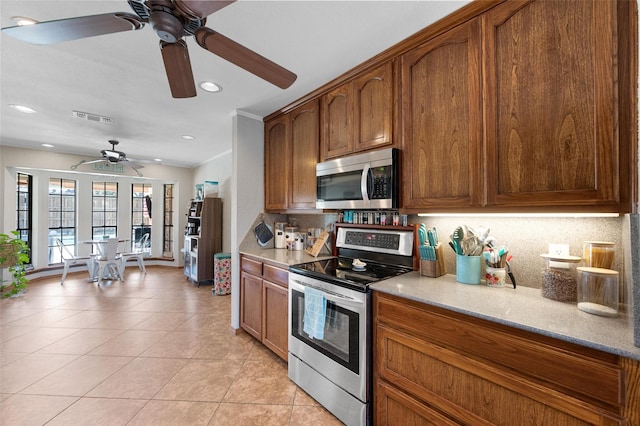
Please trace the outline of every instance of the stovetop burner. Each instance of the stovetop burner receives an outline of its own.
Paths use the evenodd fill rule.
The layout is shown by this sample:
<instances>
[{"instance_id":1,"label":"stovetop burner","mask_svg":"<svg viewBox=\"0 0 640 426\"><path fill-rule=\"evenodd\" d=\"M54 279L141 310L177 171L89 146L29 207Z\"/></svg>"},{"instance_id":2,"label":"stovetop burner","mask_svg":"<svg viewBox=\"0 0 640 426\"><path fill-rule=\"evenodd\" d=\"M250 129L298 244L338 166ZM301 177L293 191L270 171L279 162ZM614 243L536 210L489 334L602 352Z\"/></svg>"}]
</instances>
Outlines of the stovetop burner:
<instances>
[{"instance_id":1,"label":"stovetop burner","mask_svg":"<svg viewBox=\"0 0 640 426\"><path fill-rule=\"evenodd\" d=\"M379 264L374 262L368 261L366 266L362 269L353 267L353 258L341 257L328 259L290 266L290 271L296 273L339 285L358 291L367 291L369 284L412 271L412 268L402 266Z\"/></svg>"}]
</instances>

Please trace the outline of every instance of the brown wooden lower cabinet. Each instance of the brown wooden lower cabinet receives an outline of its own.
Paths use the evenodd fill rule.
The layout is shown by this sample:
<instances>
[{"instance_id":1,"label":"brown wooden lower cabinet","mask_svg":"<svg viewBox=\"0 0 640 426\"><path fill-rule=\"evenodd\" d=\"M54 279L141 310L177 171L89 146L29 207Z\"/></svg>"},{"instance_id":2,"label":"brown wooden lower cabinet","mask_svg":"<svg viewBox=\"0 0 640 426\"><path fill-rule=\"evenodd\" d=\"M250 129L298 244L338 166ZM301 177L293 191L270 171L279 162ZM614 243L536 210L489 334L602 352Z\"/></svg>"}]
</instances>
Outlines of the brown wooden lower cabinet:
<instances>
[{"instance_id":1,"label":"brown wooden lower cabinet","mask_svg":"<svg viewBox=\"0 0 640 426\"><path fill-rule=\"evenodd\" d=\"M284 360L288 360L288 271L246 256L241 256L240 325L248 333L257 339Z\"/></svg>"},{"instance_id":2,"label":"brown wooden lower cabinet","mask_svg":"<svg viewBox=\"0 0 640 426\"><path fill-rule=\"evenodd\" d=\"M376 425L446 425L451 424L494 425L640 425L640 362L529 332L409 300L374 291L374 417Z\"/></svg>"}]
</instances>

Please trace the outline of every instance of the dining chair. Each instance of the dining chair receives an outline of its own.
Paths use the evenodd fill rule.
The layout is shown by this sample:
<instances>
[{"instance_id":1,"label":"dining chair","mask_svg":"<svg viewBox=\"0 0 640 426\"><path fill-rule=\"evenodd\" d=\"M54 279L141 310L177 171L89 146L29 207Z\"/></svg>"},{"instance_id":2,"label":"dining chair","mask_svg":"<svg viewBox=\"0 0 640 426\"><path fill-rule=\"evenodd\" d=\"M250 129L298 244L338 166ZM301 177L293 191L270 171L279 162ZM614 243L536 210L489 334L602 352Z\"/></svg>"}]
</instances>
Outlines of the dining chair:
<instances>
[{"instance_id":1,"label":"dining chair","mask_svg":"<svg viewBox=\"0 0 640 426\"><path fill-rule=\"evenodd\" d=\"M104 244L100 255L95 257L97 264L97 276L99 285L105 277L105 273L108 272L110 278L116 278L122 281L122 276L120 273L119 264L121 257L118 252L119 238L110 238L100 244Z\"/></svg>"},{"instance_id":2,"label":"dining chair","mask_svg":"<svg viewBox=\"0 0 640 426\"><path fill-rule=\"evenodd\" d=\"M64 268L61 280L61 285L63 285L67 274L70 267L77 264L86 264L89 273L92 278L96 277L95 276L95 268L96 264L93 256L77 256L73 255L69 249L65 246L61 240L56 238L55 241L60 251L62 261L64 264Z\"/></svg>"},{"instance_id":3,"label":"dining chair","mask_svg":"<svg viewBox=\"0 0 640 426\"><path fill-rule=\"evenodd\" d=\"M143 259L145 247L149 238L149 233L145 233L135 244L133 250L129 252L120 253L120 258L119 271L120 277L124 278L124 271L126 266L126 262L134 258L137 261L139 269L146 274L146 270Z\"/></svg>"}]
</instances>

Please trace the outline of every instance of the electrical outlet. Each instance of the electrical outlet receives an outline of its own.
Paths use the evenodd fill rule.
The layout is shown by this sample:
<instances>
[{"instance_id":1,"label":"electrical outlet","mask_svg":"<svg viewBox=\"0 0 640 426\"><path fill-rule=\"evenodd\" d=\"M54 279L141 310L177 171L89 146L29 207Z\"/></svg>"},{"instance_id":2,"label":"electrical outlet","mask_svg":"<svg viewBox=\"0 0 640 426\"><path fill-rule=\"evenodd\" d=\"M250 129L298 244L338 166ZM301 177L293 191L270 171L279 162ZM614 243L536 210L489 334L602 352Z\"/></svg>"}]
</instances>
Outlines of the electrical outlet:
<instances>
[{"instance_id":1,"label":"electrical outlet","mask_svg":"<svg viewBox=\"0 0 640 426\"><path fill-rule=\"evenodd\" d=\"M550 243L549 245L548 252L550 255L557 256L568 256L570 255L569 250L569 245L567 244L554 244Z\"/></svg>"}]
</instances>

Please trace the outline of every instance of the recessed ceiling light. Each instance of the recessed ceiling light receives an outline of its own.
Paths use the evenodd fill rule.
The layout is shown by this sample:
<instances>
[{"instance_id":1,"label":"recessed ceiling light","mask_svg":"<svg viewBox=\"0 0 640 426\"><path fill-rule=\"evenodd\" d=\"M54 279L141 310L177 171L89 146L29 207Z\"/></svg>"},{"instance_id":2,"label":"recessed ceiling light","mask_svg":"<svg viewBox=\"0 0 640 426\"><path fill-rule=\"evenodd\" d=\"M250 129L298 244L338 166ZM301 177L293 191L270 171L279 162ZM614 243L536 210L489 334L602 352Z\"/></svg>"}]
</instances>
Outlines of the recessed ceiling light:
<instances>
[{"instance_id":1,"label":"recessed ceiling light","mask_svg":"<svg viewBox=\"0 0 640 426\"><path fill-rule=\"evenodd\" d=\"M182 138L186 140L194 140L195 138L194 136L190 135L182 135Z\"/></svg>"},{"instance_id":2,"label":"recessed ceiling light","mask_svg":"<svg viewBox=\"0 0 640 426\"><path fill-rule=\"evenodd\" d=\"M37 112L33 109L29 107L21 105L14 104L10 104L9 106L14 109L21 112L26 113L34 113Z\"/></svg>"},{"instance_id":3,"label":"recessed ceiling light","mask_svg":"<svg viewBox=\"0 0 640 426\"><path fill-rule=\"evenodd\" d=\"M159 162L163 161L161 160L163 159L157 158L155 159L154 160L154 161Z\"/></svg>"},{"instance_id":4,"label":"recessed ceiling light","mask_svg":"<svg viewBox=\"0 0 640 426\"><path fill-rule=\"evenodd\" d=\"M222 87L215 83L209 81L205 81L205 82L200 83L200 87L204 90L208 92L212 92L213 93L222 91Z\"/></svg>"},{"instance_id":5,"label":"recessed ceiling light","mask_svg":"<svg viewBox=\"0 0 640 426\"><path fill-rule=\"evenodd\" d=\"M40 145L47 148L52 148L55 146L47 143L43 143L43 144Z\"/></svg>"},{"instance_id":6,"label":"recessed ceiling light","mask_svg":"<svg viewBox=\"0 0 640 426\"><path fill-rule=\"evenodd\" d=\"M14 16L10 18L11 22L19 26L32 25L38 22L37 20L31 18L20 16Z\"/></svg>"}]
</instances>

